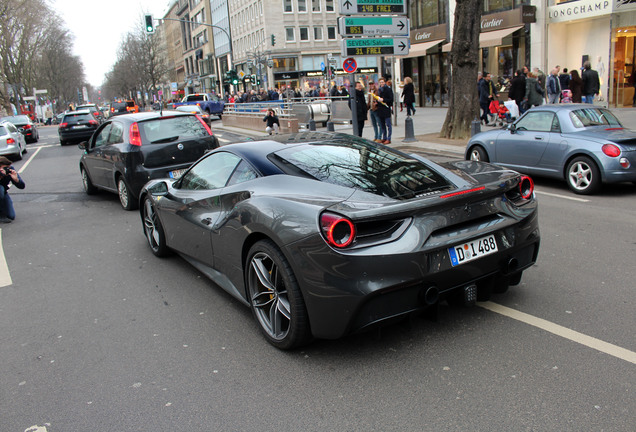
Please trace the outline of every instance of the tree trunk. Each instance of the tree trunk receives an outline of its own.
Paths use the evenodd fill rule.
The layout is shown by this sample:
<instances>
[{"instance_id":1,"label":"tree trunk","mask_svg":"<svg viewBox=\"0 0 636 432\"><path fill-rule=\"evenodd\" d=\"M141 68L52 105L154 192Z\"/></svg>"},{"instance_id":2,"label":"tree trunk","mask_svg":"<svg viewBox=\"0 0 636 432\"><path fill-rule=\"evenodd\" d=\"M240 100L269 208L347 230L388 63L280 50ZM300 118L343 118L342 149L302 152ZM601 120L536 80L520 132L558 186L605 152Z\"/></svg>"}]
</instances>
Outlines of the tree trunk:
<instances>
[{"instance_id":1,"label":"tree trunk","mask_svg":"<svg viewBox=\"0 0 636 432\"><path fill-rule=\"evenodd\" d=\"M454 139L464 139L470 137L471 122L479 113L477 80L478 72L480 24L483 6L483 0L457 0L456 5L451 54L451 59L449 107L446 118L439 136Z\"/></svg>"}]
</instances>

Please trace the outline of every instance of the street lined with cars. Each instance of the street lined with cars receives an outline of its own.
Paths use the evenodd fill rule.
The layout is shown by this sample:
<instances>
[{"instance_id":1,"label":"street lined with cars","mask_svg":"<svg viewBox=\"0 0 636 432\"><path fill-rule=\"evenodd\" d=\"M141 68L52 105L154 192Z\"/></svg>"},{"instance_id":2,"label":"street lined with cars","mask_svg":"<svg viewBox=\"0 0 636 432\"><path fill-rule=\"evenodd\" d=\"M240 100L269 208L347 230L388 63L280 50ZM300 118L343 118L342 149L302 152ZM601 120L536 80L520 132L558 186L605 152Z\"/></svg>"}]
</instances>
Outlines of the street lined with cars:
<instances>
[{"instance_id":1,"label":"street lined with cars","mask_svg":"<svg viewBox=\"0 0 636 432\"><path fill-rule=\"evenodd\" d=\"M418 430L424 424L434 430L492 430L492 419L479 414L497 406L502 429L570 430L571 418L582 418L589 429L631 430L634 401L631 395L636 377L632 280L633 238L624 234L634 229L636 192L631 184L621 184L584 198L568 191L562 181L540 178L534 184L540 207L541 248L536 264L525 271L519 285L471 308L441 302L431 321L416 319L335 340L323 341L284 354L269 347L246 307L178 255L162 259L154 258L137 212L123 212L116 195L86 196L77 165L83 152L74 146L59 147L54 128L43 128L42 145L29 146L28 158L15 164L28 184L26 190L11 192L19 213L17 221L0 232L11 285L0 287L2 327L14 330L1 336L6 353L3 357L6 399L8 430L24 430L34 423L50 422L52 431L89 429L94 424L111 424L115 415L121 430L134 430L140 425L166 430L184 430L183 417L190 427L207 425L212 414L217 429L254 430L266 424L285 424L281 429L311 430L346 429ZM218 223L240 202L210 200L207 212ZM334 261L333 274L342 275L354 270ZM281 220L281 228L293 231L295 219L290 216ZM305 248L307 254L319 261L322 249ZM370 271L378 273L390 263L379 261ZM350 212L363 210L352 195ZM490 242L489 234L471 236L478 241ZM68 395L51 404L51 393ZM463 264L471 266L492 255L486 255ZM229 249L222 249L220 259L230 259ZM308 164L313 158L286 158ZM290 406L290 410L272 410L270 406ZM187 223L199 222L183 213ZM465 212L464 206L457 206L457 216ZM559 198L568 195L586 202ZM314 201L304 194L306 206ZM378 197L379 209L386 197ZM303 187L292 182L292 190Z\"/></svg>"}]
</instances>

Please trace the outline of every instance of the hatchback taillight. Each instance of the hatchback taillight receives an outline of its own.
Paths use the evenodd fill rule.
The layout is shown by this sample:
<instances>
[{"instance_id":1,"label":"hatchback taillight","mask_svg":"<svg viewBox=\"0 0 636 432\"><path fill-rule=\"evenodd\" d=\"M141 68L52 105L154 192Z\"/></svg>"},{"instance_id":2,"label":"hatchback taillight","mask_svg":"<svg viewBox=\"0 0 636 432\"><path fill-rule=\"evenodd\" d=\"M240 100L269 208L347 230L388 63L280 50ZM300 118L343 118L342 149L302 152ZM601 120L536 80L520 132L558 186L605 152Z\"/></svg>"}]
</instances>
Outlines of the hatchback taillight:
<instances>
[{"instance_id":1,"label":"hatchback taillight","mask_svg":"<svg viewBox=\"0 0 636 432\"><path fill-rule=\"evenodd\" d=\"M7 145L14 144L15 142L16 141L12 138L8 138L7 141Z\"/></svg>"},{"instance_id":2,"label":"hatchback taillight","mask_svg":"<svg viewBox=\"0 0 636 432\"><path fill-rule=\"evenodd\" d=\"M345 217L335 214L326 212L320 215L320 224L322 233L329 245L338 248L344 248L350 245L354 241L356 233L355 227L352 221Z\"/></svg>"},{"instance_id":3,"label":"hatchback taillight","mask_svg":"<svg viewBox=\"0 0 636 432\"><path fill-rule=\"evenodd\" d=\"M68 123L66 122L62 123L59 126L60 129L63 129L68 127Z\"/></svg>"},{"instance_id":4,"label":"hatchback taillight","mask_svg":"<svg viewBox=\"0 0 636 432\"><path fill-rule=\"evenodd\" d=\"M140 133L137 121L130 126L129 133L129 143L132 145L136 146L140 146L142 145Z\"/></svg>"},{"instance_id":5,"label":"hatchback taillight","mask_svg":"<svg viewBox=\"0 0 636 432\"><path fill-rule=\"evenodd\" d=\"M93 119L89 120L89 124L95 126L99 125L97 124L99 123L95 120L91 120Z\"/></svg>"},{"instance_id":6,"label":"hatchback taillight","mask_svg":"<svg viewBox=\"0 0 636 432\"><path fill-rule=\"evenodd\" d=\"M196 117L201 123L209 134L209 135L213 135L213 133L207 123L197 114Z\"/></svg>"},{"instance_id":7,"label":"hatchback taillight","mask_svg":"<svg viewBox=\"0 0 636 432\"><path fill-rule=\"evenodd\" d=\"M27 130L31 129L31 125L27 124L23 126L24 131L25 130Z\"/></svg>"}]
</instances>

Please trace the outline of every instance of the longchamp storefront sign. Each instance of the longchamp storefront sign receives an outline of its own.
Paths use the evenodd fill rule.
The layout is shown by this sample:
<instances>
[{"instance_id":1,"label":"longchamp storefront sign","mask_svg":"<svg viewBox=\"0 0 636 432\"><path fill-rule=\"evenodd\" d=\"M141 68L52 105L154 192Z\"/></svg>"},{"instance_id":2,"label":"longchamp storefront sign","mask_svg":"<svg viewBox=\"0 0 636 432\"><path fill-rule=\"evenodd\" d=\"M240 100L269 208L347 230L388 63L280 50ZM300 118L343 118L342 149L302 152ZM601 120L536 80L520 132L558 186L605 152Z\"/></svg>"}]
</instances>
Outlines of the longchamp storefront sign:
<instances>
[{"instance_id":1,"label":"longchamp storefront sign","mask_svg":"<svg viewBox=\"0 0 636 432\"><path fill-rule=\"evenodd\" d=\"M569 2L549 7L548 10L548 21L554 23L589 18L611 14L613 9L613 0L578 0L580 1Z\"/></svg>"}]
</instances>

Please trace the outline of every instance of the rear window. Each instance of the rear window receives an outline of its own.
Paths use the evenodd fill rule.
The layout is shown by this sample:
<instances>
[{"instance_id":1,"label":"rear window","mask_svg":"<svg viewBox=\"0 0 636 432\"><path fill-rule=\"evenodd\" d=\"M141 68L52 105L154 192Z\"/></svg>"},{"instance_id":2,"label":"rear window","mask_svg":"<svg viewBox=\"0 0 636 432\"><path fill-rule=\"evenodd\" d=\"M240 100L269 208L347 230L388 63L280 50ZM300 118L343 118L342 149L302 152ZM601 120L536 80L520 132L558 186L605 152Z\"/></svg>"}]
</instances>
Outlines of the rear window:
<instances>
[{"instance_id":1,"label":"rear window","mask_svg":"<svg viewBox=\"0 0 636 432\"><path fill-rule=\"evenodd\" d=\"M64 117L63 121L68 123L69 122L87 122L94 119L90 113L82 113L80 114L66 114Z\"/></svg>"},{"instance_id":2,"label":"rear window","mask_svg":"<svg viewBox=\"0 0 636 432\"><path fill-rule=\"evenodd\" d=\"M5 117L1 120L7 121L11 123L17 123L24 124L29 122L29 120L28 116L24 115L21 115L17 116L13 116Z\"/></svg>"},{"instance_id":3,"label":"rear window","mask_svg":"<svg viewBox=\"0 0 636 432\"><path fill-rule=\"evenodd\" d=\"M133 101L127 101L126 104L127 107L135 107L135 102Z\"/></svg>"},{"instance_id":4,"label":"rear window","mask_svg":"<svg viewBox=\"0 0 636 432\"><path fill-rule=\"evenodd\" d=\"M623 127L620 122L609 110L597 108L584 108L571 111L569 115L575 128L581 128L595 126Z\"/></svg>"},{"instance_id":5,"label":"rear window","mask_svg":"<svg viewBox=\"0 0 636 432\"><path fill-rule=\"evenodd\" d=\"M281 150L270 156L270 160L289 175L308 176L327 183L354 188L378 195L396 199L410 199L448 187L449 183L440 175L421 162L400 153L396 153L360 140L353 139L348 145L335 142L310 143Z\"/></svg>"},{"instance_id":6,"label":"rear window","mask_svg":"<svg viewBox=\"0 0 636 432\"><path fill-rule=\"evenodd\" d=\"M163 143L175 141L182 138L190 137L209 137L210 135L202 123L194 116L180 116L174 117L159 118L141 122L138 123L139 128L143 141L151 144L158 143Z\"/></svg>"},{"instance_id":7,"label":"rear window","mask_svg":"<svg viewBox=\"0 0 636 432\"><path fill-rule=\"evenodd\" d=\"M190 95L187 97L187 101L204 101L205 98L204 95Z\"/></svg>"},{"instance_id":8,"label":"rear window","mask_svg":"<svg viewBox=\"0 0 636 432\"><path fill-rule=\"evenodd\" d=\"M126 103L122 102L119 102L111 104L111 108L115 109L116 110L125 109L127 105Z\"/></svg>"}]
</instances>

